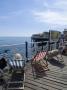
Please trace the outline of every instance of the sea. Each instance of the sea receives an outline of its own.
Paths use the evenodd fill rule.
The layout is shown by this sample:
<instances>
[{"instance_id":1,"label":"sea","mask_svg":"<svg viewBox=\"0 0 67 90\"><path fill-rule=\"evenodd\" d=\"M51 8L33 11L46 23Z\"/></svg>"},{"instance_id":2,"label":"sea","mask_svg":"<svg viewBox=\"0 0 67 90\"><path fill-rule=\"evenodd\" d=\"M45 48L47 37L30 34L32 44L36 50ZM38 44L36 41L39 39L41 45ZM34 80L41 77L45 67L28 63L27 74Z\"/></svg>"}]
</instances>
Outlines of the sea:
<instances>
[{"instance_id":1,"label":"sea","mask_svg":"<svg viewBox=\"0 0 67 90\"><path fill-rule=\"evenodd\" d=\"M27 42L31 42L31 37L0 37L0 45L9 45L16 44L25 43L27 40Z\"/></svg>"},{"instance_id":2,"label":"sea","mask_svg":"<svg viewBox=\"0 0 67 90\"><path fill-rule=\"evenodd\" d=\"M26 56L26 43L24 42L28 42L28 56L26 57L31 58L31 46L30 41L31 43L31 37L0 37L0 58L4 57L2 56L9 58L11 58L12 59L14 54L17 53L21 53L25 58Z\"/></svg>"}]
</instances>

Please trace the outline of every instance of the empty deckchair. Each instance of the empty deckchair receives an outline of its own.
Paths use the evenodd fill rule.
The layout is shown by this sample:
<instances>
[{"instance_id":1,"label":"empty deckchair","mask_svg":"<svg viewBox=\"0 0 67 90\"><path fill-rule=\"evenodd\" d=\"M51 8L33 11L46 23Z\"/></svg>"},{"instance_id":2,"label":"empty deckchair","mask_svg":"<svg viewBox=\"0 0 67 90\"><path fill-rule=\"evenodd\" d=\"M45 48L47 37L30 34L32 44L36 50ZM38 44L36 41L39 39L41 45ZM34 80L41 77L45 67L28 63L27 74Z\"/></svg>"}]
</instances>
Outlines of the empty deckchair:
<instances>
[{"instance_id":1,"label":"empty deckchair","mask_svg":"<svg viewBox=\"0 0 67 90\"><path fill-rule=\"evenodd\" d=\"M38 53L32 58L31 62L33 75L34 77L34 72L37 71L42 72L43 71L50 70L48 68L48 64L46 58L47 52L42 51Z\"/></svg>"},{"instance_id":2,"label":"empty deckchair","mask_svg":"<svg viewBox=\"0 0 67 90\"><path fill-rule=\"evenodd\" d=\"M63 59L61 51L59 49L55 49L55 50L48 51L47 54L47 58L49 59L53 59L51 58L56 57L58 61L63 61Z\"/></svg>"}]
</instances>

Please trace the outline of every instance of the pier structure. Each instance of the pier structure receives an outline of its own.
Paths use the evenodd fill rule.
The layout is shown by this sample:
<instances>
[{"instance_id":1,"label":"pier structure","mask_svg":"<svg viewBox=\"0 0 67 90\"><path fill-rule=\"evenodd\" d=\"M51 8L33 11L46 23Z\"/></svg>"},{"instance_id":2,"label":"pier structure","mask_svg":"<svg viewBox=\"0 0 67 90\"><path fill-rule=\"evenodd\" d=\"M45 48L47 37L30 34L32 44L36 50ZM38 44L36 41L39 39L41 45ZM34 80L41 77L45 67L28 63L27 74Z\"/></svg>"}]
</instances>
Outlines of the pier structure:
<instances>
[{"instance_id":1,"label":"pier structure","mask_svg":"<svg viewBox=\"0 0 67 90\"><path fill-rule=\"evenodd\" d=\"M28 61L25 66L25 75L24 90L66 90L67 90L67 56L63 55L62 54L63 60L65 62L58 62L60 61L56 59L59 59L56 57L51 58L53 59L46 61L48 62L48 66L49 70L48 71L44 70L46 71L41 71L40 68L37 72L34 68L34 74L36 75L33 75L32 67L31 62L31 58L29 58L29 52L32 53L31 49L28 49L29 43L26 42L24 43L25 47L25 54L23 49L23 53L24 53L26 58L25 59L25 60L29 60ZM32 40L35 42L30 42L30 46L34 46L37 45L38 47L38 48L36 47L37 50L39 48L40 51L44 51L45 50L46 52L46 48L43 47L46 46L47 46L47 50L50 50L50 45L54 42L50 42L49 39L50 38L45 39L42 37L43 33L41 36L41 39L39 36L35 35L37 38L38 36L38 39L34 37L32 37ZM20 75L16 74L13 74L12 76L12 80L18 81L16 82L18 83L14 82L11 82L13 83L7 82L11 85L8 85L11 87L7 89L10 90L23 90L22 88L22 84L20 83L22 83L20 77L23 75L18 74ZM1 90L7 90L2 84L1 82L0 89ZM10 45L6 46L5 45L5 49L10 48ZM3 53L7 53L8 51L8 55L10 51L5 50L7 51ZM13 45L12 48L14 49L16 45ZM49 34L49 32L47 36L48 38ZM17 48L19 48L18 46L17 44ZM22 43L21 46L23 46ZM40 48L41 45L41 50ZM21 54L22 56L22 51ZM46 43L45 41L46 39ZM56 41L55 43L57 43ZM65 42L66 44L66 41ZM20 50L21 52L21 49Z\"/></svg>"},{"instance_id":2,"label":"pier structure","mask_svg":"<svg viewBox=\"0 0 67 90\"><path fill-rule=\"evenodd\" d=\"M34 44L33 43L32 47L35 47L34 43L35 44L36 43L36 47L38 48L42 48L39 50L44 50L45 49L44 46L48 45L48 50L50 50L55 49L59 47L59 45L61 38L61 32L60 32L56 30L49 30L49 32L45 32L38 34L33 34L31 38L31 40Z\"/></svg>"}]
</instances>

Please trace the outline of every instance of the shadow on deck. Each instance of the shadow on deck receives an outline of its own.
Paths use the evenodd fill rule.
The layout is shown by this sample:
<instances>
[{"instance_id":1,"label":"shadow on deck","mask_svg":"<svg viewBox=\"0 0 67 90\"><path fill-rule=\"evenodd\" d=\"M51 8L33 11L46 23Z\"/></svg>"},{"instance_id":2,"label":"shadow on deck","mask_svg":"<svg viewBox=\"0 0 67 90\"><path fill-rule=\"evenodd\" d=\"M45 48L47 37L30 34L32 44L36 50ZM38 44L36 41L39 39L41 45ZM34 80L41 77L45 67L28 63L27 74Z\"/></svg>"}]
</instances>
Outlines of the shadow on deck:
<instances>
[{"instance_id":1,"label":"shadow on deck","mask_svg":"<svg viewBox=\"0 0 67 90\"><path fill-rule=\"evenodd\" d=\"M65 64L63 62L53 58L47 61L54 66L61 67L59 68L64 68L65 66Z\"/></svg>"},{"instance_id":2,"label":"shadow on deck","mask_svg":"<svg viewBox=\"0 0 67 90\"><path fill-rule=\"evenodd\" d=\"M67 56L63 56L64 60L64 63L66 64L62 65L63 64L59 63L52 59L53 60L48 62L48 66L50 70L48 71L40 71L40 69L35 71L36 73L35 72L36 76L35 74L36 78L33 77L33 73L31 65L31 62L29 62L26 64L25 71L25 82L24 86L25 84L24 88L25 86L24 90L67 90ZM14 80L18 80L16 81L20 80L20 79L22 75L18 74L14 75L16 74L13 74L12 79L14 78ZM2 90L1 87L0 90Z\"/></svg>"}]
</instances>

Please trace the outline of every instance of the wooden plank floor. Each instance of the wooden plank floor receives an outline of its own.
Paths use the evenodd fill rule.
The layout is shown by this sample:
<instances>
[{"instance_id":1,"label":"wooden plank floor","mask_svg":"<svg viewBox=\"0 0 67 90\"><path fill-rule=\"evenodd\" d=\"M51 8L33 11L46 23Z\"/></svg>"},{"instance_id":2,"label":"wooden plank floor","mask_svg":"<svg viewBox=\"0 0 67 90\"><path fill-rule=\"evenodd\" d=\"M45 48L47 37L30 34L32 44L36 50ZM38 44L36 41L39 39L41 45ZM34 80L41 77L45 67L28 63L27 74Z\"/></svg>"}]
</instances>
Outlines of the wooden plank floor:
<instances>
[{"instance_id":1,"label":"wooden plank floor","mask_svg":"<svg viewBox=\"0 0 67 90\"><path fill-rule=\"evenodd\" d=\"M26 73L25 86L25 90L67 90L67 56L63 56L64 62L64 64L59 63L55 61L48 61L49 67L50 70L48 71L43 72L38 74L36 78L35 76L37 75L35 74L34 78L33 76L31 64L30 62L28 63L27 64L26 69Z\"/></svg>"},{"instance_id":2,"label":"wooden plank floor","mask_svg":"<svg viewBox=\"0 0 67 90\"><path fill-rule=\"evenodd\" d=\"M49 69L51 70L43 72L37 74L36 72L35 75L36 76L33 76L31 64L30 62L27 63L25 69L25 89L23 90L67 90L67 56L63 56L64 62L64 64L59 63L54 60L55 61L51 60L53 61L48 61ZM2 88L0 85L0 90L2 90Z\"/></svg>"}]
</instances>

